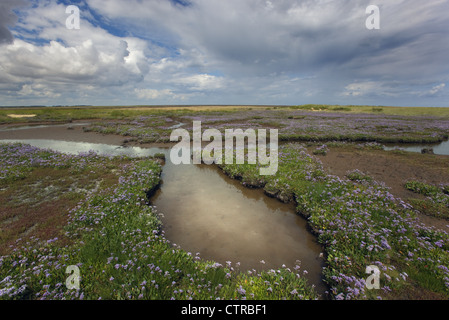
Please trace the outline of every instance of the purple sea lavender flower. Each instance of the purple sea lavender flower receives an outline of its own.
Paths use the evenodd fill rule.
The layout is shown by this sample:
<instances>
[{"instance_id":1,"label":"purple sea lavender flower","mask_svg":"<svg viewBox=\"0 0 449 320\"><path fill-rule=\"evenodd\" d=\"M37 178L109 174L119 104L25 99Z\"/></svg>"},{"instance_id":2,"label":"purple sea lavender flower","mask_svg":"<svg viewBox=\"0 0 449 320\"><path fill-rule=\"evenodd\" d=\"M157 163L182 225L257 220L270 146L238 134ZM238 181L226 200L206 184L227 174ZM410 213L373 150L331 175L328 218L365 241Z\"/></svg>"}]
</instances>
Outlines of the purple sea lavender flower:
<instances>
[{"instance_id":1,"label":"purple sea lavender flower","mask_svg":"<svg viewBox=\"0 0 449 320\"><path fill-rule=\"evenodd\" d=\"M237 290L238 293L243 296L246 294L246 290L241 287L243 286L240 286Z\"/></svg>"}]
</instances>

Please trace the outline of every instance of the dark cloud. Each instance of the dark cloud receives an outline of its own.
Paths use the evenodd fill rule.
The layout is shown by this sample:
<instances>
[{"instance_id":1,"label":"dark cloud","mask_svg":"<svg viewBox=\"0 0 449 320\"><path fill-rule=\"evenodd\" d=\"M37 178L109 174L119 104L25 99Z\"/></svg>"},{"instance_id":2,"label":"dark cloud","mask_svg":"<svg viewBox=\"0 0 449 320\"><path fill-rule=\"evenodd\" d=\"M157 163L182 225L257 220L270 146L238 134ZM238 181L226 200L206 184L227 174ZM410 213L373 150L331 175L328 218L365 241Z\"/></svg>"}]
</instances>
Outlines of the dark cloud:
<instances>
[{"instance_id":1,"label":"dark cloud","mask_svg":"<svg viewBox=\"0 0 449 320\"><path fill-rule=\"evenodd\" d=\"M449 11L449 3L437 0L424 2L417 0L403 2L387 2L380 6L381 30L366 30L365 22L368 17L365 11L368 4L355 0L341 1L283 0L274 1L258 0L236 1L191 0L189 6L184 7L174 6L167 2L150 1L144 2L130 0L134 10L127 10L124 0L109 0L107 6L100 0L88 0L89 4L103 14L117 21L128 20L140 25L144 21L150 21L168 34L173 35L169 39L177 39L177 44L169 43L185 50L196 49L203 53L211 64L216 64L216 68L231 76L240 76L289 73L303 74L320 72L321 70L344 67L356 77L364 73L364 66L377 65L377 70L384 72L385 76L399 74L413 75L413 70L417 70L416 75L422 75L420 68L427 67L429 70L447 67L448 59L440 53L446 52L449 45L448 33L449 19L443 12ZM149 31L150 38L153 32Z\"/></svg>"},{"instance_id":2,"label":"dark cloud","mask_svg":"<svg viewBox=\"0 0 449 320\"><path fill-rule=\"evenodd\" d=\"M12 10L16 8L20 7L26 4L26 2L21 0L2 0L0 3L0 44L12 43L13 39L13 35L9 29L9 27L13 26L17 21L17 16Z\"/></svg>"},{"instance_id":3,"label":"dark cloud","mask_svg":"<svg viewBox=\"0 0 449 320\"><path fill-rule=\"evenodd\" d=\"M86 0L82 2L82 25L80 30L70 33L64 26L65 17L63 8L69 1L48 0L44 2L33 0L33 7L20 14L16 32L23 32L13 45L0 47L0 62L5 73L4 83L21 83L21 95L25 97L37 92L46 97L55 96L57 83L82 83L87 86L93 97L113 86L117 89L106 92L119 99L130 98L129 92L137 93L138 99L176 99L183 103L264 103L283 104L310 103L387 104L391 101L398 105L414 102L424 104L431 99L438 99L440 105L447 105L449 78L449 15L449 2L444 0L379 1L380 13L380 30L367 30L366 25L368 1L350 0L341 1L325 0L163 0ZM13 35L8 28L18 19L12 10L20 1L0 0L0 42L11 43Z\"/></svg>"}]
</instances>

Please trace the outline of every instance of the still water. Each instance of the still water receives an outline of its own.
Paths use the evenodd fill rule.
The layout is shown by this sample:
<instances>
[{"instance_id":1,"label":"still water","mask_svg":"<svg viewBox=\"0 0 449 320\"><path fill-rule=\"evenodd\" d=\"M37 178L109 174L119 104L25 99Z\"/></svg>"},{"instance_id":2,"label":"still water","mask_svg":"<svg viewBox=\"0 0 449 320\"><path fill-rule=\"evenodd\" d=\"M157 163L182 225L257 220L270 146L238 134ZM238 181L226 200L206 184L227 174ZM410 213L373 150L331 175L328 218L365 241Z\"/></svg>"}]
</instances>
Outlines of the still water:
<instances>
[{"instance_id":1,"label":"still water","mask_svg":"<svg viewBox=\"0 0 449 320\"><path fill-rule=\"evenodd\" d=\"M297 260L301 261L301 270L306 270L309 281L314 284L321 294L325 289L320 277L324 261L319 256L322 249L312 234L307 230L306 221L295 213L293 204L285 204L265 195L262 190L249 189L243 186L239 182L224 175L220 169L215 166L186 164L187 165L174 165L169 160L170 149L157 147L126 147L108 144L36 139L0 140L0 142L19 142L72 154L94 151L99 154L114 155L124 155L140 157L149 156L159 153L164 153L167 160L164 165L162 175L162 184L150 201L162 215L163 229L168 240L193 254L199 253L200 258L216 261L225 265L227 261L231 261L234 268L239 261L239 270L280 268L283 264L293 269Z\"/></svg>"},{"instance_id":2,"label":"still water","mask_svg":"<svg viewBox=\"0 0 449 320\"><path fill-rule=\"evenodd\" d=\"M416 152L421 153L422 148L432 148L434 153L434 154L441 155L449 155L449 140L437 144L419 145L412 144L408 145L403 145L405 144L393 146L387 146L386 145L385 150L392 150L397 149L412 152Z\"/></svg>"}]
</instances>

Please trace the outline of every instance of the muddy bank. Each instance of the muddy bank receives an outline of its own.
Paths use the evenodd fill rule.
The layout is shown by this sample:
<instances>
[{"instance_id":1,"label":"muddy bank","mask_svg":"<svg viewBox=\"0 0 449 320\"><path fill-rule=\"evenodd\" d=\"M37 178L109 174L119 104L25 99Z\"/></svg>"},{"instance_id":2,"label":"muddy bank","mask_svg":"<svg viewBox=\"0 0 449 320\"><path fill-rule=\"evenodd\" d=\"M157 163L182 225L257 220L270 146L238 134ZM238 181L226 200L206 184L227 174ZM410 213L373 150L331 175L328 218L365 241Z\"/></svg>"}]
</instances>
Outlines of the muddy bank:
<instances>
[{"instance_id":1,"label":"muddy bank","mask_svg":"<svg viewBox=\"0 0 449 320\"><path fill-rule=\"evenodd\" d=\"M164 166L162 174L162 184L150 201L162 215L161 219L166 238L193 254L198 252L203 259L216 261L224 265L227 261L240 262L240 270L280 268L284 264L292 269L295 265L296 260L301 260L301 270L307 270L309 279L322 294L326 289L321 282L321 271L323 260L319 258L322 250L315 237L307 231L307 222L296 214L293 204L285 204L264 195L262 190L247 188L235 179L231 179L216 166L203 165L174 165L167 161Z\"/></svg>"},{"instance_id":2,"label":"muddy bank","mask_svg":"<svg viewBox=\"0 0 449 320\"><path fill-rule=\"evenodd\" d=\"M345 147L331 148L326 156L318 156L328 173L342 177L350 170L358 169L368 174L378 181L385 183L393 195L404 200L420 196L404 188L404 183L408 180L414 179L433 184L443 183L449 181L449 156L440 155L422 154L411 152L402 152L359 149L349 146ZM103 134L92 132L85 132L82 128L88 125L88 121L74 121L70 123L62 123L49 125L48 123L28 123L0 125L0 139L50 139L62 141L84 142L128 146L152 147L159 146L169 147L173 144L139 144L129 137L111 134ZM419 219L427 225L433 225L449 232L449 221L421 215ZM315 147L310 147L308 152L312 154ZM8 129L15 128L13 131Z\"/></svg>"},{"instance_id":3,"label":"muddy bank","mask_svg":"<svg viewBox=\"0 0 449 320\"><path fill-rule=\"evenodd\" d=\"M318 157L322 162L324 167L328 173L344 178L346 173L355 169L359 169L372 177L379 182L383 182L394 196L406 201L411 198L419 198L419 195L408 190L404 187L405 182L409 180L417 180L437 185L449 181L449 156L424 154L409 152L401 152L377 150L363 150L352 147L347 147L343 148L331 148L327 155ZM428 226L433 226L449 232L449 221L424 215L419 215L419 220ZM312 152L313 148L308 151Z\"/></svg>"},{"instance_id":4,"label":"muddy bank","mask_svg":"<svg viewBox=\"0 0 449 320\"><path fill-rule=\"evenodd\" d=\"M84 132L83 128L89 124L85 121L75 121L71 123L49 124L48 123L28 124L0 125L0 139L49 139L63 141L85 142L92 143L99 143L119 145L123 144L126 139L131 137L127 137L116 135L109 135L90 132Z\"/></svg>"},{"instance_id":5,"label":"muddy bank","mask_svg":"<svg viewBox=\"0 0 449 320\"><path fill-rule=\"evenodd\" d=\"M324 260L319 256L322 250L315 237L307 230L307 222L295 213L293 204L285 204L264 195L262 190L251 190L241 185L239 181L229 178L216 166L200 165L174 165L167 160L162 171L161 184L147 191L150 204L156 206L157 212L161 213L165 237L185 250L194 253L198 252L203 259L217 261L224 265L229 261L240 263L239 270L262 269L275 269L285 265L293 269L297 260L301 261L301 269L308 272L307 277L316 287L321 294L327 289L321 281L321 272ZM40 146L43 142L49 142L47 148L62 148L67 152L77 152L81 146L77 142L85 144L102 144L123 145L127 137L86 132L82 130L82 124L68 124L60 126L26 128L0 132L0 139L31 140ZM142 144L131 142L125 144L130 147L150 148L169 156L169 148L172 144L165 144L163 148L154 148L154 144Z\"/></svg>"}]
</instances>

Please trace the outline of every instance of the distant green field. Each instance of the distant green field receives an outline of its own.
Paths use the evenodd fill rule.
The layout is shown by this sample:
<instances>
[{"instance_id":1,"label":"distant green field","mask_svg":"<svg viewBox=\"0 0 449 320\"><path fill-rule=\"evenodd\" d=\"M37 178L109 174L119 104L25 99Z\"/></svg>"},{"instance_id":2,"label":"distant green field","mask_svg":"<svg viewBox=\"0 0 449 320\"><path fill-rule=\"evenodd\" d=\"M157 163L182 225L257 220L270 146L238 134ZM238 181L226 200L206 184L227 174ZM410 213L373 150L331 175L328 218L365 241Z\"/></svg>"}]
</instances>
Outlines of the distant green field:
<instances>
[{"instance_id":1,"label":"distant green field","mask_svg":"<svg viewBox=\"0 0 449 320\"><path fill-rule=\"evenodd\" d=\"M218 106L150 106L91 106L69 107L16 107L0 108L0 124L23 122L56 121L65 121L91 119L123 119L152 114L177 113L183 114L200 111L204 112L213 111L225 111L232 112L240 110L256 109L287 110L297 110L327 112L352 113L365 113L389 115L412 116L427 116L449 118L449 108L437 107L398 107L384 106L328 105L306 104L308 105L288 106L228 106L224 105Z\"/></svg>"},{"instance_id":2,"label":"distant green field","mask_svg":"<svg viewBox=\"0 0 449 320\"><path fill-rule=\"evenodd\" d=\"M290 108L305 110L314 111L337 112L352 113L369 113L390 115L413 116L426 116L449 117L449 107L405 107L383 106L369 106L349 105L345 106L335 105L317 105L307 104L309 105L304 105L294 106Z\"/></svg>"}]
</instances>

